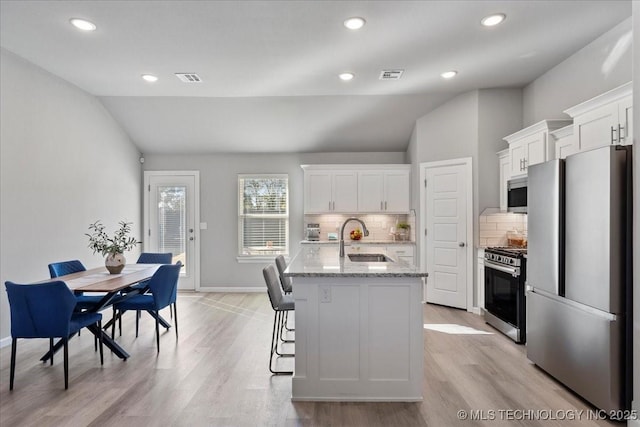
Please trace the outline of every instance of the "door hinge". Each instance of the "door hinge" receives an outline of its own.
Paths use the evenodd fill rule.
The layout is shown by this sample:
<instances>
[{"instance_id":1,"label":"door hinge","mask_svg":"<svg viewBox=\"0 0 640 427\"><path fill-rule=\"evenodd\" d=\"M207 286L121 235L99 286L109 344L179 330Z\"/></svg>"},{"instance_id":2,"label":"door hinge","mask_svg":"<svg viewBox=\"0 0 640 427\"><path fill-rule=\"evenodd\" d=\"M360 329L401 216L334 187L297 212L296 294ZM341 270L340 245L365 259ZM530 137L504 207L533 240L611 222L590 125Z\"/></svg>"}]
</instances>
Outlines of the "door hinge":
<instances>
[{"instance_id":1,"label":"door hinge","mask_svg":"<svg viewBox=\"0 0 640 427\"><path fill-rule=\"evenodd\" d=\"M149 238L151 235L151 231L149 228L148 233Z\"/></svg>"},{"instance_id":2,"label":"door hinge","mask_svg":"<svg viewBox=\"0 0 640 427\"><path fill-rule=\"evenodd\" d=\"M150 183L148 186L148 192L150 192Z\"/></svg>"},{"instance_id":3,"label":"door hinge","mask_svg":"<svg viewBox=\"0 0 640 427\"><path fill-rule=\"evenodd\" d=\"M427 180L425 177L424 183L425 189L427 186Z\"/></svg>"},{"instance_id":4,"label":"door hinge","mask_svg":"<svg viewBox=\"0 0 640 427\"><path fill-rule=\"evenodd\" d=\"M427 236L427 230L425 227L424 231L424 235Z\"/></svg>"}]
</instances>

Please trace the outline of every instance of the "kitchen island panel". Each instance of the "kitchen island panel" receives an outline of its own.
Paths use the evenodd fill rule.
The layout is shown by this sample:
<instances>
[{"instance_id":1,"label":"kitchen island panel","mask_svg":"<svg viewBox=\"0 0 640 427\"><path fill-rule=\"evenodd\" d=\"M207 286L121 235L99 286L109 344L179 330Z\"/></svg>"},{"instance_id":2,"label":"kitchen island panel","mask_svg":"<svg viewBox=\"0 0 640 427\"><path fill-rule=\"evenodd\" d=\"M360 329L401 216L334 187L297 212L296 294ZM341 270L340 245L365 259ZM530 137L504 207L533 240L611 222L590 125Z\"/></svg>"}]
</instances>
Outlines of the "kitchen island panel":
<instances>
[{"instance_id":1,"label":"kitchen island panel","mask_svg":"<svg viewBox=\"0 0 640 427\"><path fill-rule=\"evenodd\" d=\"M295 278L293 293L296 305L296 351L295 370L292 386L292 399L318 401L422 401L423 356L422 279L418 277L337 277L299 276Z\"/></svg>"}]
</instances>

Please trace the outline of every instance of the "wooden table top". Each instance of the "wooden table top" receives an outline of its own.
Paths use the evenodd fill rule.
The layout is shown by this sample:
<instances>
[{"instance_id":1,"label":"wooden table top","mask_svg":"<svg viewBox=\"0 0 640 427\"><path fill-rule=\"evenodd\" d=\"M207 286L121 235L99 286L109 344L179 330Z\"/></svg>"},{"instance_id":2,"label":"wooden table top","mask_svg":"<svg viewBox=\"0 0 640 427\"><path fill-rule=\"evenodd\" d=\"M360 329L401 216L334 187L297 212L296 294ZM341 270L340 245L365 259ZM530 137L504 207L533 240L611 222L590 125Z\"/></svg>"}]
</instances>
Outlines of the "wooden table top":
<instances>
[{"instance_id":1,"label":"wooden table top","mask_svg":"<svg viewBox=\"0 0 640 427\"><path fill-rule=\"evenodd\" d=\"M58 278L46 280L48 281L59 280L65 282L70 289L75 291L98 292L116 292L136 283L146 280L152 277L153 275L162 264L127 264L121 274L110 274L105 267L100 267L84 271L58 277Z\"/></svg>"}]
</instances>

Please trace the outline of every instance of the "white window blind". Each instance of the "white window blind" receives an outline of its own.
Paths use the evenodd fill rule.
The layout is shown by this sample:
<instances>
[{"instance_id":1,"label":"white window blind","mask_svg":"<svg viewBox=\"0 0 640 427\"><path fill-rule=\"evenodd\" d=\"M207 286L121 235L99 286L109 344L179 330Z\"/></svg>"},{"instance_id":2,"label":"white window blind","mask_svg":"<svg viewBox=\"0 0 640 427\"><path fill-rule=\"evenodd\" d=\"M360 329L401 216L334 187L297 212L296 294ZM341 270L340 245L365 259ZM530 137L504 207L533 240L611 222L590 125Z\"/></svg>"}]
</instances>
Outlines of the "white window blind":
<instances>
[{"instance_id":1,"label":"white window blind","mask_svg":"<svg viewBox=\"0 0 640 427\"><path fill-rule=\"evenodd\" d=\"M158 228L157 232L158 240L158 252L171 252L176 260L184 260L186 252L186 206L187 188L184 186L166 186L160 185L157 187L158 213Z\"/></svg>"},{"instance_id":2,"label":"white window blind","mask_svg":"<svg viewBox=\"0 0 640 427\"><path fill-rule=\"evenodd\" d=\"M239 175L238 181L239 197L239 256L262 256L282 254L288 254L288 222L289 218L288 203L288 175L281 174L277 175Z\"/></svg>"}]
</instances>

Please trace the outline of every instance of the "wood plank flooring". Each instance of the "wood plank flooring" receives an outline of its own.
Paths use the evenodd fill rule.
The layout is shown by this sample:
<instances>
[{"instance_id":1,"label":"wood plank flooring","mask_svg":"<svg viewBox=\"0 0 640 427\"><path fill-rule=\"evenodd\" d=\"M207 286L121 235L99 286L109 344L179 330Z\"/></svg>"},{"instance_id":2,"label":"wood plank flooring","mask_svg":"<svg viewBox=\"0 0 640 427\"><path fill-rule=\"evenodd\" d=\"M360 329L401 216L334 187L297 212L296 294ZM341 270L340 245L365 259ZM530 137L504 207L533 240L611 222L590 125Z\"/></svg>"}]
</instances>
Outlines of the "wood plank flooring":
<instances>
[{"instance_id":1,"label":"wood plank flooring","mask_svg":"<svg viewBox=\"0 0 640 427\"><path fill-rule=\"evenodd\" d=\"M481 317L458 310L432 305L424 305L425 324L456 324L492 334L453 334L425 329L424 401L420 403L340 403L290 402L291 376L270 376L267 365L273 315L266 294L216 293L181 293L178 298L179 336L177 342L173 330L161 330L160 354L156 353L153 319L144 312L142 316L139 337L135 339L134 312L126 313L123 320L123 335L117 339L132 356L124 362L105 350L105 364L101 367L98 354L93 351L93 336L86 332L70 341L70 387L64 391L62 354L57 355L53 366L38 361L48 348L48 340L19 340L15 388L9 393L10 346L0 350L0 426L385 426L619 426L623 424L600 420L588 421L587 416L592 407L526 360L525 347L517 345L485 324ZM459 410L474 411L485 420L459 419ZM575 420L539 419L565 415L574 416ZM278 361L283 368L293 367L290 359ZM108 310L102 313L107 320L112 313ZM522 410L527 412L499 412L505 410ZM580 420L576 411L584 411Z\"/></svg>"}]
</instances>

